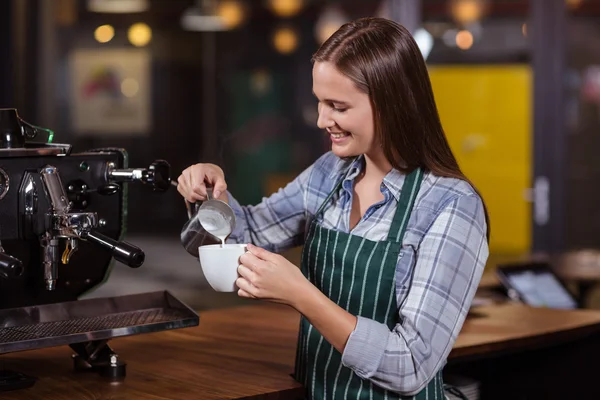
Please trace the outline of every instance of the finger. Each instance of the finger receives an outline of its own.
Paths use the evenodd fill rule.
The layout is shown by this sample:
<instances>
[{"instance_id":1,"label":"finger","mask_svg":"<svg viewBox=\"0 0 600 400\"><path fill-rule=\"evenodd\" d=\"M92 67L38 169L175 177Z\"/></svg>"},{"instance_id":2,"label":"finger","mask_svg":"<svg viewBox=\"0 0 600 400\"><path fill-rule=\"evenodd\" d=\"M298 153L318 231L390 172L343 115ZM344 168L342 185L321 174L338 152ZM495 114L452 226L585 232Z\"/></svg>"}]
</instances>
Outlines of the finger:
<instances>
[{"instance_id":1,"label":"finger","mask_svg":"<svg viewBox=\"0 0 600 400\"><path fill-rule=\"evenodd\" d=\"M185 198L185 190L186 186L185 181L185 177L182 175L180 175L177 179L177 184L176 188L179 193Z\"/></svg>"},{"instance_id":2,"label":"finger","mask_svg":"<svg viewBox=\"0 0 600 400\"><path fill-rule=\"evenodd\" d=\"M184 194L182 192L187 186L187 179L184 173L185 171L177 178L177 189L180 193Z\"/></svg>"},{"instance_id":3,"label":"finger","mask_svg":"<svg viewBox=\"0 0 600 400\"><path fill-rule=\"evenodd\" d=\"M242 289L239 289L238 291L238 295L239 297L250 298L255 298L257 297L253 296L249 293Z\"/></svg>"},{"instance_id":4,"label":"finger","mask_svg":"<svg viewBox=\"0 0 600 400\"><path fill-rule=\"evenodd\" d=\"M258 265L258 264L261 260L259 259L251 253L249 252L245 252L247 253L242 254L239 259L240 264L242 264L251 270L255 272Z\"/></svg>"},{"instance_id":5,"label":"finger","mask_svg":"<svg viewBox=\"0 0 600 400\"><path fill-rule=\"evenodd\" d=\"M257 277L255 272L251 269L244 265L239 265L238 268L238 274L249 282L254 286L256 286L256 279Z\"/></svg>"},{"instance_id":6,"label":"finger","mask_svg":"<svg viewBox=\"0 0 600 400\"><path fill-rule=\"evenodd\" d=\"M184 178L180 178L180 180L178 179L179 184L178 182L177 190L188 202L193 203L194 203L199 200L203 200L200 196L192 191L187 181L188 180Z\"/></svg>"},{"instance_id":7,"label":"finger","mask_svg":"<svg viewBox=\"0 0 600 400\"><path fill-rule=\"evenodd\" d=\"M242 264L246 267L254 272L257 276L261 274L267 266L267 262L257 257L253 254L249 252L245 252L240 258L240 264Z\"/></svg>"},{"instance_id":8,"label":"finger","mask_svg":"<svg viewBox=\"0 0 600 400\"><path fill-rule=\"evenodd\" d=\"M247 246L248 249L251 253L253 255L259 259L262 260L274 262L278 260L279 256L279 255L268 251L262 248L256 246L249 243Z\"/></svg>"},{"instance_id":9,"label":"finger","mask_svg":"<svg viewBox=\"0 0 600 400\"><path fill-rule=\"evenodd\" d=\"M206 200L206 187L204 179L204 174L202 171L202 167L196 165L194 169L193 167L190 172L189 170L189 175L188 179L190 183L190 188L193 193L198 196L200 200Z\"/></svg>"},{"instance_id":10,"label":"finger","mask_svg":"<svg viewBox=\"0 0 600 400\"><path fill-rule=\"evenodd\" d=\"M192 203L196 201L192 198L188 183L187 182L187 178L182 174L178 179L177 191L188 201Z\"/></svg>"},{"instance_id":11,"label":"finger","mask_svg":"<svg viewBox=\"0 0 600 400\"><path fill-rule=\"evenodd\" d=\"M236 280L236 285L239 289L244 291L253 297L257 297L257 288L250 283L249 281L244 278L241 277Z\"/></svg>"},{"instance_id":12,"label":"finger","mask_svg":"<svg viewBox=\"0 0 600 400\"><path fill-rule=\"evenodd\" d=\"M193 201L192 201L188 195L188 193L183 186L182 184L178 185L177 190L185 200L191 203L195 202Z\"/></svg>"},{"instance_id":13,"label":"finger","mask_svg":"<svg viewBox=\"0 0 600 400\"><path fill-rule=\"evenodd\" d=\"M227 190L227 185L224 178L219 170L212 169L208 171L206 176L213 187L213 194L215 198L219 198L221 194Z\"/></svg>"}]
</instances>

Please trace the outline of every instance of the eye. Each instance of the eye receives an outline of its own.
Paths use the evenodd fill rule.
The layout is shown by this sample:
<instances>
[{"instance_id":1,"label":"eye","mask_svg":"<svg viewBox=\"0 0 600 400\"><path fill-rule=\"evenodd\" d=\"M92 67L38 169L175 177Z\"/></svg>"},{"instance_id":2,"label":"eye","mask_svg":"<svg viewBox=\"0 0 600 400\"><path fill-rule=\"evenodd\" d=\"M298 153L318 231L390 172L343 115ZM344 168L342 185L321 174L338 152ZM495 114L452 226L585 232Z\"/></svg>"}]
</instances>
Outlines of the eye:
<instances>
[{"instance_id":1,"label":"eye","mask_svg":"<svg viewBox=\"0 0 600 400\"><path fill-rule=\"evenodd\" d=\"M344 112L348 109L347 108L341 107L335 107L335 104L331 102L329 106L332 107L330 108L336 112Z\"/></svg>"}]
</instances>

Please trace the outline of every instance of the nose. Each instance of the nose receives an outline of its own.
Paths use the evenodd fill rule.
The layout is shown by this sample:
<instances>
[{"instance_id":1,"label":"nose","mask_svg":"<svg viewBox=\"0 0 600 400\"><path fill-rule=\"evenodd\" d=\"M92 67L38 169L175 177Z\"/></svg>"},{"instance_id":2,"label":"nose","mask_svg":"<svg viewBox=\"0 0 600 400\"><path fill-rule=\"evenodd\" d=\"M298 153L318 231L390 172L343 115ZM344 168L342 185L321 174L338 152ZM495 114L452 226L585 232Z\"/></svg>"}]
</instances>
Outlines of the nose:
<instances>
[{"instance_id":1,"label":"nose","mask_svg":"<svg viewBox=\"0 0 600 400\"><path fill-rule=\"evenodd\" d=\"M327 106L326 108L323 104L319 103L318 106L318 114L317 125L319 129L325 129L331 127L335 125Z\"/></svg>"}]
</instances>

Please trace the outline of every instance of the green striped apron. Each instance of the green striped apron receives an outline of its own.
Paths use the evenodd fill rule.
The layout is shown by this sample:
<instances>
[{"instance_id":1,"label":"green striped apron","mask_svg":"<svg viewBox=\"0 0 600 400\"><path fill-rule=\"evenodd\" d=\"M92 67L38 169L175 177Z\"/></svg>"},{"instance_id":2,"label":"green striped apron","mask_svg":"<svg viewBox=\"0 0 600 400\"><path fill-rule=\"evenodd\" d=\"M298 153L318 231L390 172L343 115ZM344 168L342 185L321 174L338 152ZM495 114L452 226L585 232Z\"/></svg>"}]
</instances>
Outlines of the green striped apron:
<instances>
[{"instance_id":1,"label":"green striped apron","mask_svg":"<svg viewBox=\"0 0 600 400\"><path fill-rule=\"evenodd\" d=\"M316 221L318 215L323 212L332 197L341 187L341 180L322 204L311 223L302 254L302 273L329 298L350 313L387 324L390 330L399 322L397 307L395 278L396 268L402 241L423 176L422 169L417 169L406 177L387 240L383 241L371 241L358 236L321 227ZM295 377L306 389L307 399L426 399L430 400L445 399L440 371L424 389L414 396L400 396L359 377L349 368L342 365L341 356L303 316L301 320L296 358Z\"/></svg>"}]
</instances>

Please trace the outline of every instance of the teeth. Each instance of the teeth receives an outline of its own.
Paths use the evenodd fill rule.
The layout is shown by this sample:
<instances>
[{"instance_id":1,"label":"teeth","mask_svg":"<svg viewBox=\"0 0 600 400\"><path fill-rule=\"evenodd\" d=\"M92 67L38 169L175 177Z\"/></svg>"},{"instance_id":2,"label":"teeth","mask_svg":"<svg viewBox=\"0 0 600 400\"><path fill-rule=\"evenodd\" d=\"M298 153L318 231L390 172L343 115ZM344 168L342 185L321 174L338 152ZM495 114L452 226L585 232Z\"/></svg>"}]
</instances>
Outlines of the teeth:
<instances>
[{"instance_id":1,"label":"teeth","mask_svg":"<svg viewBox=\"0 0 600 400\"><path fill-rule=\"evenodd\" d=\"M345 133L335 134L331 133L331 136L337 139L343 138L344 137L348 135Z\"/></svg>"}]
</instances>

